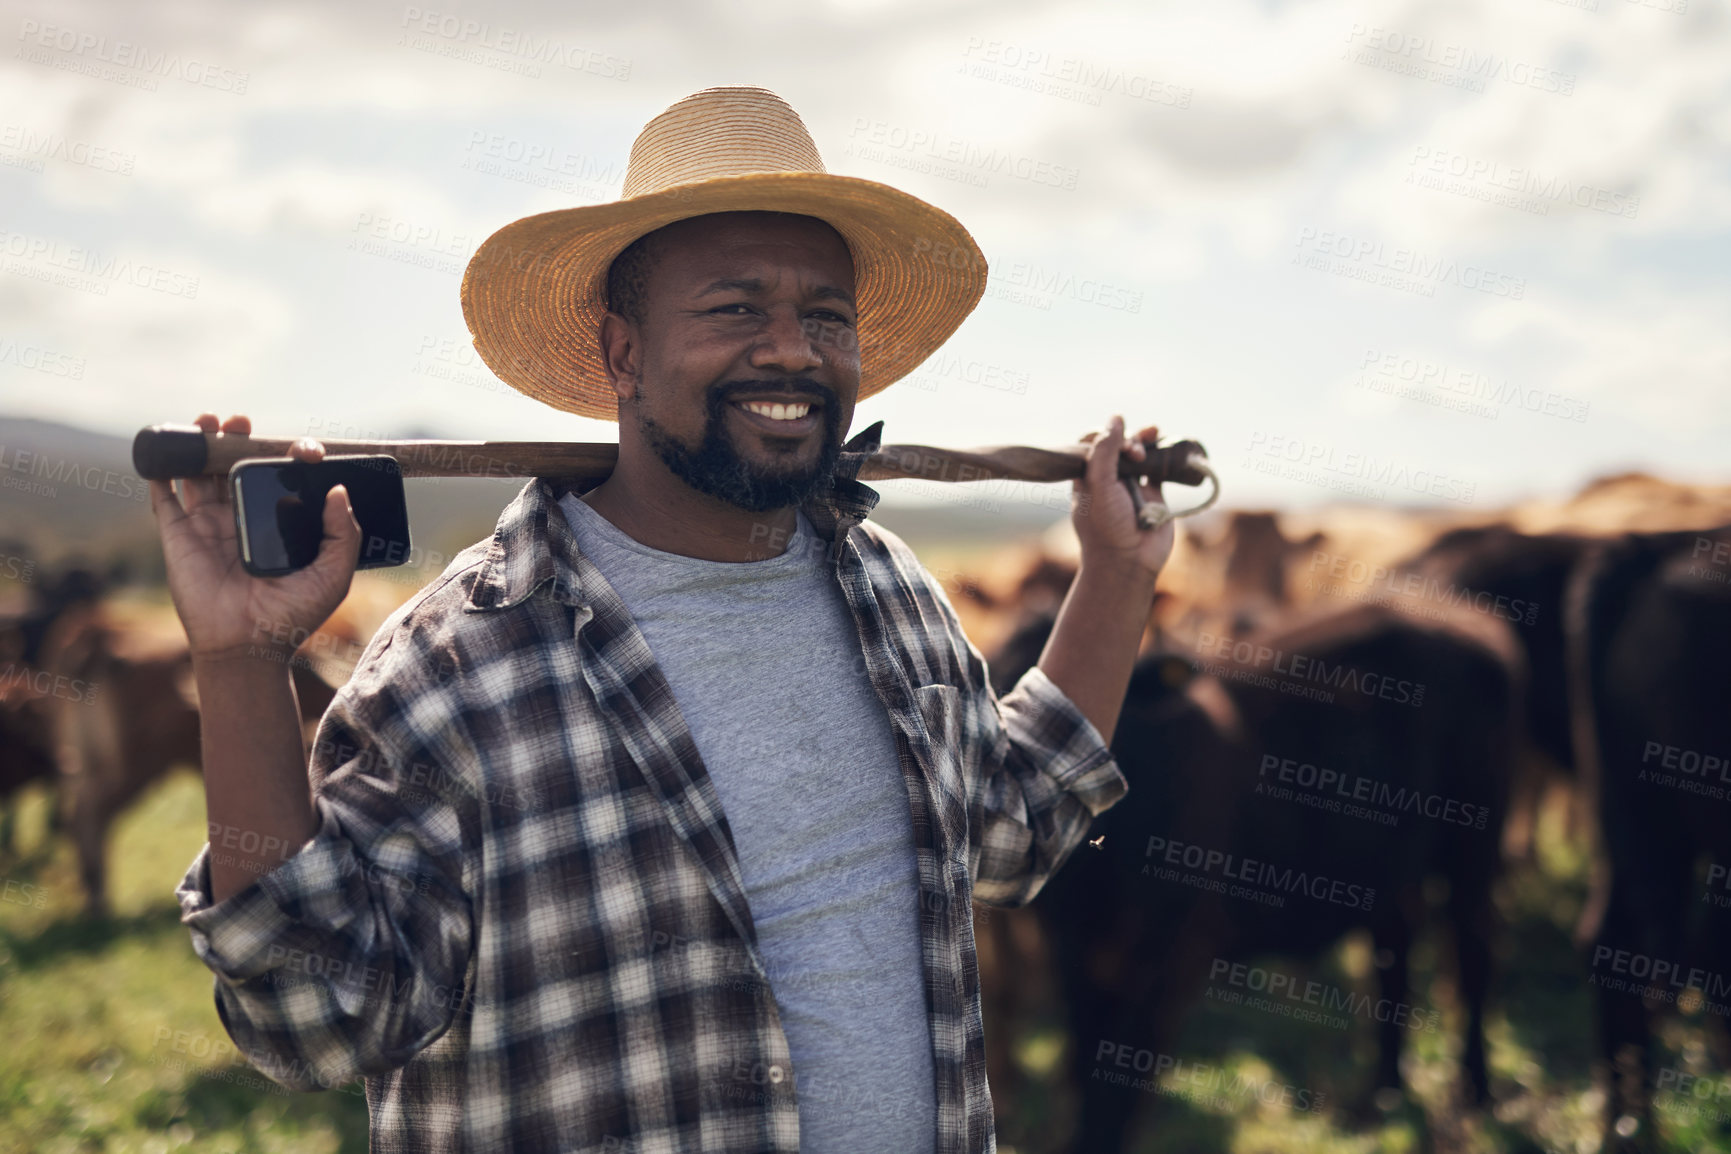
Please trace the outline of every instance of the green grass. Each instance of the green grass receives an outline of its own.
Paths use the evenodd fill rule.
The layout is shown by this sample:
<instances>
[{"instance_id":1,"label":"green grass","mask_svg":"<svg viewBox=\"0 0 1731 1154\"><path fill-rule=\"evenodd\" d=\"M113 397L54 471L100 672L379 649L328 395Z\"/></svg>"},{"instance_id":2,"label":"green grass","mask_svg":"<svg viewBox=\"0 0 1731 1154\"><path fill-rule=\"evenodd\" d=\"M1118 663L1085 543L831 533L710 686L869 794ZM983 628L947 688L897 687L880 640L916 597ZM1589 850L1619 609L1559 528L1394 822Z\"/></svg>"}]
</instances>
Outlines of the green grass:
<instances>
[{"instance_id":1,"label":"green grass","mask_svg":"<svg viewBox=\"0 0 1731 1154\"><path fill-rule=\"evenodd\" d=\"M201 779L180 772L150 793L117 826L110 853L112 918L85 920L70 845L45 835L46 795L28 794L19 814L19 852L1 861L0 966L0 1152L365 1152L365 1101L354 1092L287 1093L234 1060L214 1007L211 976L194 955L171 894L205 838ZM1375 1033L1363 1022L1341 1031L1205 1001L1191 1016L1177 1052L1256 1082L1268 1079L1325 1095L1321 1111L1300 1111L1238 1093L1186 1098L1177 1084L1140 1092L1139 1154L1182 1154L1218 1150L1241 1154L1415 1154L1419 1151L1587 1154L1597 1148L1600 1100L1592 1080L1594 1008L1569 936L1585 895L1586 862L1551 816L1541 825L1537 859L1506 877L1498 901L1509 928L1501 945L1488 1032L1496 1108L1480 1116L1454 1106L1459 1020L1442 942L1426 937L1414 948L1414 1002L1444 1010L1441 1030L1409 1036L1405 1066L1412 1099L1370 1124L1355 1120L1375 1058ZM1013 1045L1023 1084L1000 1118L999 1139L1005 1154L1046 1154L1057 1149L1077 1107L1064 1077L1068 1039L1049 996ZM1658 1117L1675 1149L1731 1153L1731 1099L1660 1095ZM1714 1080L1722 1077L1699 1012L1669 1019L1660 1032L1664 1063ZM1374 992L1365 943L1349 942L1308 974L1335 984Z\"/></svg>"},{"instance_id":2,"label":"green grass","mask_svg":"<svg viewBox=\"0 0 1731 1154\"><path fill-rule=\"evenodd\" d=\"M353 1092L287 1093L232 1057L232 1047L214 1009L212 976L193 953L188 932L180 925L172 891L204 840L202 780L181 772L152 792L117 825L109 855L114 916L98 922L84 918L72 852L64 839L44 840L45 795L27 795L20 816L19 850L0 869L15 900L0 902L0 1107L0 1152L276 1152L365 1153L367 1120L365 1100Z\"/></svg>"}]
</instances>

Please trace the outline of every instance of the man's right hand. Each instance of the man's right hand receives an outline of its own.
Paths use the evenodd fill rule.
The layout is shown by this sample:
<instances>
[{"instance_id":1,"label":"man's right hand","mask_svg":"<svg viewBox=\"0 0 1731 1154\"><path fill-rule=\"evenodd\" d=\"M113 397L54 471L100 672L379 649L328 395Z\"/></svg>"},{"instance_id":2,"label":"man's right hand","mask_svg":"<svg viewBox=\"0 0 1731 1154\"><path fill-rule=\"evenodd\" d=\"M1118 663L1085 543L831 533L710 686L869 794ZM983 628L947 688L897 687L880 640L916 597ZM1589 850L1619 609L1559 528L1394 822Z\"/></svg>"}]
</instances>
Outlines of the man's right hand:
<instances>
[{"instance_id":1,"label":"man's right hand","mask_svg":"<svg viewBox=\"0 0 1731 1154\"><path fill-rule=\"evenodd\" d=\"M239 553L227 478L199 477L182 480L184 504L169 481L150 481L151 501L163 546L169 587L195 659L255 656L284 660L329 617L347 594L358 559L360 531L344 487L331 488L322 511L324 537L315 560L307 567L282 577L258 578L245 571ZM296 459L313 463L323 458L323 446L310 438L297 441L289 453ZM249 435L250 419L237 414L221 424L221 433ZM219 431L216 415L205 413L195 422L207 433Z\"/></svg>"}]
</instances>

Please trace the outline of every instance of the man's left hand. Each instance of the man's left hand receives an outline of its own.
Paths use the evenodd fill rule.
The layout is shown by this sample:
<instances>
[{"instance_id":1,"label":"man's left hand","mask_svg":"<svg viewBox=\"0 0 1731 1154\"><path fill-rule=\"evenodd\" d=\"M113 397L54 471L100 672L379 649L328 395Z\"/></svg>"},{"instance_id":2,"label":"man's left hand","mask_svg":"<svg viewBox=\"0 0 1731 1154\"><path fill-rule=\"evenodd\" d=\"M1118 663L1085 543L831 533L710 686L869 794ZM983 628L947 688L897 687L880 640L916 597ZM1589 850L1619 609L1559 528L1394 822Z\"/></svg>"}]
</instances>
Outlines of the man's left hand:
<instances>
[{"instance_id":1,"label":"man's left hand","mask_svg":"<svg viewBox=\"0 0 1731 1154\"><path fill-rule=\"evenodd\" d=\"M1147 457L1143 442L1157 439L1158 427L1150 426L1139 430L1134 439L1126 440L1123 417L1114 415L1104 432L1092 431L1081 439L1090 445L1084 477L1073 482L1072 521L1079 540L1083 567L1107 567L1156 575L1170 556L1176 534L1171 520L1153 530L1140 527L1129 491L1117 474L1120 452L1139 462ZM1153 508L1165 508L1159 487L1138 480L1145 504Z\"/></svg>"}]
</instances>

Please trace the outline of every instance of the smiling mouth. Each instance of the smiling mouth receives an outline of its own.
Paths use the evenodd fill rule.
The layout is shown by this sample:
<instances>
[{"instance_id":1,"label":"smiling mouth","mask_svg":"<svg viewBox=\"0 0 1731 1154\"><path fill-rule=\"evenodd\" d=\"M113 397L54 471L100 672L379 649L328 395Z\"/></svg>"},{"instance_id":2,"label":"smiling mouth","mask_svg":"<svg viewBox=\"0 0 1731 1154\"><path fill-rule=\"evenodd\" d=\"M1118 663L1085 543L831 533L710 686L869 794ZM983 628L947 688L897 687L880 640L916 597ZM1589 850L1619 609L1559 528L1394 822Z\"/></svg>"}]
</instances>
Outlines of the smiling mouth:
<instances>
[{"instance_id":1,"label":"smiling mouth","mask_svg":"<svg viewBox=\"0 0 1731 1154\"><path fill-rule=\"evenodd\" d=\"M779 403L747 401L735 403L742 409L775 421L795 422L807 416L812 407L811 402Z\"/></svg>"}]
</instances>

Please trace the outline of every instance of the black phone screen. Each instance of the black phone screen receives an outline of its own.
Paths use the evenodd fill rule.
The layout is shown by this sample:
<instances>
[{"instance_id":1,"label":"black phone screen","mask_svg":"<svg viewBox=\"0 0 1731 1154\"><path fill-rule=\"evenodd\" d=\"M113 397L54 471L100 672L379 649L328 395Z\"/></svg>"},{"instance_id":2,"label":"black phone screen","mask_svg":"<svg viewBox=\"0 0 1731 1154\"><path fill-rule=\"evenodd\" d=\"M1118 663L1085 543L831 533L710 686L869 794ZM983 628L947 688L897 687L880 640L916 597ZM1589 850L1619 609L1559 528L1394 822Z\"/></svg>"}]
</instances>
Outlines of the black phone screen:
<instances>
[{"instance_id":1,"label":"black phone screen","mask_svg":"<svg viewBox=\"0 0 1731 1154\"><path fill-rule=\"evenodd\" d=\"M409 559L410 541L400 466L389 456L350 456L309 463L283 459L242 461L231 472L243 565L256 576L282 575L303 568L316 557L323 537L322 517L326 493L336 484L345 484L363 536L357 568L376 568L403 564Z\"/></svg>"}]
</instances>

